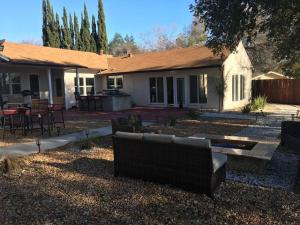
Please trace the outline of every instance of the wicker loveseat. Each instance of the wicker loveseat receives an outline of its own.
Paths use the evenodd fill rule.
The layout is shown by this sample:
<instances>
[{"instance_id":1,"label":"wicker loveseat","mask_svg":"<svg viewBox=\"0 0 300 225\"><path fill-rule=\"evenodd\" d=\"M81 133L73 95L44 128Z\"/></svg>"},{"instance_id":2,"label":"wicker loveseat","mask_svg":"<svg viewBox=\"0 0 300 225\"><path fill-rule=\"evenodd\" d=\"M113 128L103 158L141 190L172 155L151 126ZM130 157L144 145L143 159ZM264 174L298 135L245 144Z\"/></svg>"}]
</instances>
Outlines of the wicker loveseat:
<instances>
[{"instance_id":1,"label":"wicker loveseat","mask_svg":"<svg viewBox=\"0 0 300 225\"><path fill-rule=\"evenodd\" d=\"M112 133L114 134L118 131L125 132L133 132L138 133L142 132L142 120L140 116L131 115L127 117L129 118L123 118L123 117L111 120L112 129Z\"/></svg>"},{"instance_id":2,"label":"wicker loveseat","mask_svg":"<svg viewBox=\"0 0 300 225\"><path fill-rule=\"evenodd\" d=\"M282 146L284 146L290 148L294 150L298 150L300 146L300 121L283 121L281 127L281 142Z\"/></svg>"},{"instance_id":3,"label":"wicker loveseat","mask_svg":"<svg viewBox=\"0 0 300 225\"><path fill-rule=\"evenodd\" d=\"M225 180L226 174L226 168L227 156L219 153L212 153L210 145L210 140L206 140L187 138L182 138L171 135L143 134L121 132L117 132L113 137L114 151L114 172L115 176L123 175L129 177L152 181L164 184L168 184L198 193L204 193L213 198L214 190Z\"/></svg>"}]
</instances>

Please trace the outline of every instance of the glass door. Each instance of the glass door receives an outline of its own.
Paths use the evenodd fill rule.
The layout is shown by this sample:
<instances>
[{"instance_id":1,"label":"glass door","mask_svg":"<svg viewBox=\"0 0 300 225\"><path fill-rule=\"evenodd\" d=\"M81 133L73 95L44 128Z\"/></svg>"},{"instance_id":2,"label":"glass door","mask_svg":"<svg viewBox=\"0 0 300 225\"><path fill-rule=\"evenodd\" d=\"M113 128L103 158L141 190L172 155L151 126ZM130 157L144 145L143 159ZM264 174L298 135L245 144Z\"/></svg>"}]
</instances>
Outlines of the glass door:
<instances>
[{"instance_id":1,"label":"glass door","mask_svg":"<svg viewBox=\"0 0 300 225\"><path fill-rule=\"evenodd\" d=\"M177 105L182 108L185 103L185 83L184 78L177 78Z\"/></svg>"},{"instance_id":2,"label":"glass door","mask_svg":"<svg viewBox=\"0 0 300 225\"><path fill-rule=\"evenodd\" d=\"M40 97L39 79L39 76L37 75L30 75L30 88L33 93L32 98L35 99L39 99Z\"/></svg>"},{"instance_id":3,"label":"glass door","mask_svg":"<svg viewBox=\"0 0 300 225\"><path fill-rule=\"evenodd\" d=\"M174 81L173 77L168 77L166 78L167 84L167 99L168 105L174 105L174 89L173 82L174 84L173 79Z\"/></svg>"}]
</instances>

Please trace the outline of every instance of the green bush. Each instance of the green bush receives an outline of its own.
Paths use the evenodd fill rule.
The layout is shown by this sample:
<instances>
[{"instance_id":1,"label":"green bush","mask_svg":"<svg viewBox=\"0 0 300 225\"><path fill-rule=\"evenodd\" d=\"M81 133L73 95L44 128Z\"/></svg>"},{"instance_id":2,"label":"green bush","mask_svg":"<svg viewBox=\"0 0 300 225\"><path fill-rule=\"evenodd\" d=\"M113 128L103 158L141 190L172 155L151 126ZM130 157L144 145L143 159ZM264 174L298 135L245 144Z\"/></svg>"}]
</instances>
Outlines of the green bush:
<instances>
[{"instance_id":1,"label":"green bush","mask_svg":"<svg viewBox=\"0 0 300 225\"><path fill-rule=\"evenodd\" d=\"M252 104L252 110L254 111L259 110L263 110L267 102L267 97L265 96L259 96L255 98L254 98L251 104Z\"/></svg>"},{"instance_id":2,"label":"green bush","mask_svg":"<svg viewBox=\"0 0 300 225\"><path fill-rule=\"evenodd\" d=\"M190 109L187 114L188 117L193 120L197 120L199 117L199 112L197 110L191 109Z\"/></svg>"}]
</instances>

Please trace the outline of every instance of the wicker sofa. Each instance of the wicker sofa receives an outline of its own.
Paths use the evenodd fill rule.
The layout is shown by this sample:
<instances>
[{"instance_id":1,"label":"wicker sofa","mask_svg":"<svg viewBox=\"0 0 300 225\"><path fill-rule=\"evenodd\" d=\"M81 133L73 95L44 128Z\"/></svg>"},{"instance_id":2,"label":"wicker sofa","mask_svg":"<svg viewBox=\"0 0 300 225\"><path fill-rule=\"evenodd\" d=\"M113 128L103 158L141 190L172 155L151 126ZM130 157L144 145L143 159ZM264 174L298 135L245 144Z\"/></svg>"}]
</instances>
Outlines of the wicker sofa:
<instances>
[{"instance_id":1,"label":"wicker sofa","mask_svg":"<svg viewBox=\"0 0 300 225\"><path fill-rule=\"evenodd\" d=\"M281 144L282 146L290 148L294 150L298 150L300 145L300 121L283 121L281 125Z\"/></svg>"},{"instance_id":2,"label":"wicker sofa","mask_svg":"<svg viewBox=\"0 0 300 225\"><path fill-rule=\"evenodd\" d=\"M114 135L117 131L126 132L133 132L138 133L142 132L142 121L141 116L137 115L138 116L132 115L131 115L126 118L121 117L116 119L112 119L111 122L112 128L112 132Z\"/></svg>"},{"instance_id":3,"label":"wicker sofa","mask_svg":"<svg viewBox=\"0 0 300 225\"><path fill-rule=\"evenodd\" d=\"M114 153L114 175L117 176L121 175L160 183L164 184L168 184L198 193L204 193L213 198L214 190L225 180L226 174L226 168L227 156L219 153L212 153L210 145L210 140L186 138L176 137L172 135L142 134L121 132L117 132L113 137Z\"/></svg>"}]
</instances>

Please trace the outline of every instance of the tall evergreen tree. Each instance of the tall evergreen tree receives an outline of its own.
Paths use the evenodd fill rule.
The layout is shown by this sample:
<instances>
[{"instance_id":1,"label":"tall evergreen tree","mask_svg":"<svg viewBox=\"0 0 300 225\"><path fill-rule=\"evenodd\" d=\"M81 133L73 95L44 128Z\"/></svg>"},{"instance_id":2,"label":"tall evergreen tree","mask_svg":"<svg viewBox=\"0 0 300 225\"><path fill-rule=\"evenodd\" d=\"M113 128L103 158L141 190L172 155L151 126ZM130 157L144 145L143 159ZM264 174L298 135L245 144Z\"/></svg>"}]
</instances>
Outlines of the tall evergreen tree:
<instances>
[{"instance_id":1,"label":"tall evergreen tree","mask_svg":"<svg viewBox=\"0 0 300 225\"><path fill-rule=\"evenodd\" d=\"M92 19L92 27L91 42L91 51L93 52L97 52L97 43L98 39L97 28L95 16L93 14Z\"/></svg>"},{"instance_id":2,"label":"tall evergreen tree","mask_svg":"<svg viewBox=\"0 0 300 225\"><path fill-rule=\"evenodd\" d=\"M80 48L80 50L86 51L90 51L91 49L90 42L91 44L91 38L90 25L88 13L87 8L85 3L84 5L84 15L82 17L81 30L80 35L81 33L81 40L82 44Z\"/></svg>"},{"instance_id":3,"label":"tall evergreen tree","mask_svg":"<svg viewBox=\"0 0 300 225\"><path fill-rule=\"evenodd\" d=\"M54 42L52 46L53 47L57 48L61 48L62 46L61 39L62 41L61 32L60 21L58 13L56 13L56 16L54 21L54 25L53 34ZM53 12L52 13L53 15Z\"/></svg>"},{"instance_id":4,"label":"tall evergreen tree","mask_svg":"<svg viewBox=\"0 0 300 225\"><path fill-rule=\"evenodd\" d=\"M73 50L75 47L74 41L75 39L75 34L74 30L73 19L71 14L69 14L69 21L70 37L70 48Z\"/></svg>"},{"instance_id":5,"label":"tall evergreen tree","mask_svg":"<svg viewBox=\"0 0 300 225\"><path fill-rule=\"evenodd\" d=\"M47 5L46 9L47 13L46 15L47 15L46 21L47 20L46 34L48 39L47 45L46 46L54 47L53 46L55 45L54 28L54 17L52 8L51 4L49 0L47 0Z\"/></svg>"},{"instance_id":6,"label":"tall evergreen tree","mask_svg":"<svg viewBox=\"0 0 300 225\"><path fill-rule=\"evenodd\" d=\"M98 0L98 32L97 51L103 50L106 54L108 51L108 40L106 30L105 17L103 4L102 0Z\"/></svg>"},{"instance_id":7,"label":"tall evergreen tree","mask_svg":"<svg viewBox=\"0 0 300 225\"><path fill-rule=\"evenodd\" d=\"M49 39L47 30L48 26L48 21L47 8L47 4L46 0L43 0L42 7L43 21L42 32L43 46L49 46Z\"/></svg>"},{"instance_id":8,"label":"tall evergreen tree","mask_svg":"<svg viewBox=\"0 0 300 225\"><path fill-rule=\"evenodd\" d=\"M79 24L77 15L74 12L74 49L76 50L80 50L80 46L79 46L81 41L79 40L81 40L80 33Z\"/></svg>"},{"instance_id":9,"label":"tall evergreen tree","mask_svg":"<svg viewBox=\"0 0 300 225\"><path fill-rule=\"evenodd\" d=\"M71 37L69 36L71 36L69 28L68 20L68 16L65 6L63 9L63 15L62 20L63 24L61 28L62 39L61 40L61 47L65 49L69 49L71 48L70 43Z\"/></svg>"}]
</instances>

